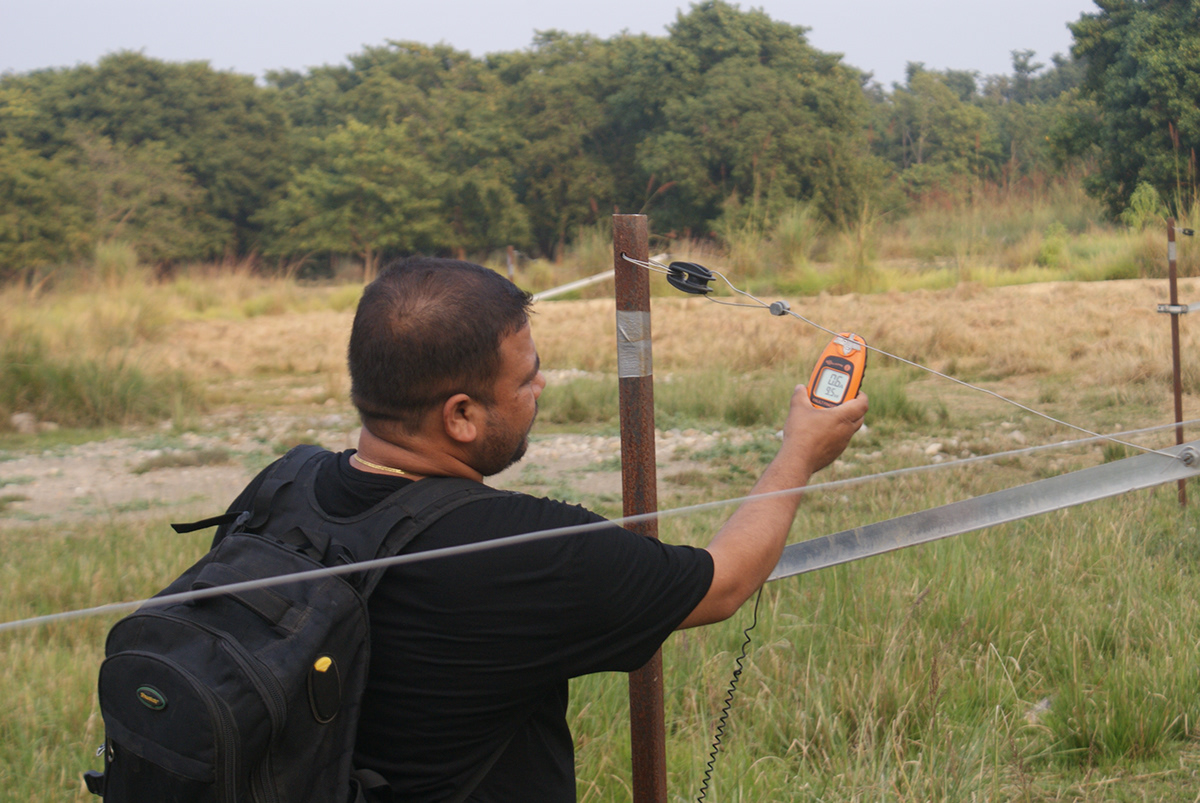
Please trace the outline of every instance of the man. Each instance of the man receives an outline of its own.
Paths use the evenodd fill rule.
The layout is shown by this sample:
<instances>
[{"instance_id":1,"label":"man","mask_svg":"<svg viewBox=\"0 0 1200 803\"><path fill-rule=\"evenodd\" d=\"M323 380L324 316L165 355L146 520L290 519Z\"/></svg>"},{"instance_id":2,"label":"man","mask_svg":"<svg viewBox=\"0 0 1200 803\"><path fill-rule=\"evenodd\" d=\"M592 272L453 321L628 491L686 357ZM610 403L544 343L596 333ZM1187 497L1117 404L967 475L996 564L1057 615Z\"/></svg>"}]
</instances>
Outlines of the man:
<instances>
[{"instance_id":1,"label":"man","mask_svg":"<svg viewBox=\"0 0 1200 803\"><path fill-rule=\"evenodd\" d=\"M354 761L386 778L396 801L445 801L472 789L470 801L575 801L573 746L566 720L568 679L596 671L629 671L643 665L673 630L724 620L757 590L778 560L797 507L797 495L747 501L703 549L668 545L616 527L395 567L389 570L370 599L372 654ZM529 297L497 273L462 261L415 258L390 266L363 292L348 347L353 398L363 423L358 449L327 457L317 477L316 501L330 517L359 516L402 486L429 477L461 477L480 481L522 458L545 383L528 321ZM580 507L515 493L477 500L447 514L416 538L404 551L417 552L603 520ZM800 388L794 395L780 451L754 489L761 493L799 487L842 452L867 411L865 396L830 410L813 408Z\"/></svg>"}]
</instances>

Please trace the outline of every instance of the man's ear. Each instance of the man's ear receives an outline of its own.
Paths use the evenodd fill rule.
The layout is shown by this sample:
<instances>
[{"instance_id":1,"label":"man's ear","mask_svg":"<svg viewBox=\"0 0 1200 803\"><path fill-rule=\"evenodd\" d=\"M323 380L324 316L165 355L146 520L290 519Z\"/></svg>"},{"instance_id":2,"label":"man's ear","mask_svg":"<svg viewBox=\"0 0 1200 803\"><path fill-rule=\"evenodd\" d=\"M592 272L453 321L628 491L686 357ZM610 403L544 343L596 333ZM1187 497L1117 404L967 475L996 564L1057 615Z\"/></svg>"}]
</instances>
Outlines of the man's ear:
<instances>
[{"instance_id":1,"label":"man's ear","mask_svg":"<svg viewBox=\"0 0 1200 803\"><path fill-rule=\"evenodd\" d=\"M486 412L481 404L464 393L458 393L448 398L444 403L442 409L442 423L445 434L456 442L467 444L475 442L482 431L482 423Z\"/></svg>"}]
</instances>

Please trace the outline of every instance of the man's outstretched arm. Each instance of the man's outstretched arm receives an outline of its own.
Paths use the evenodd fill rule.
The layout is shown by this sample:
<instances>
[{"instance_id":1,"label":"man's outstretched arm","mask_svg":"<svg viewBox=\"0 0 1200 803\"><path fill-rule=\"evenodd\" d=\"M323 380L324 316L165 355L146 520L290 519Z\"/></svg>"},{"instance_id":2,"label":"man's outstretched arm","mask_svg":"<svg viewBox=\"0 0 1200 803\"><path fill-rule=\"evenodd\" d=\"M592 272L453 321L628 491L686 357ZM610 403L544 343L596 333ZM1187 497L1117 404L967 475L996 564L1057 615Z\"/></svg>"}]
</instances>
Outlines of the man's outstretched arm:
<instances>
[{"instance_id":1,"label":"man's outstretched arm","mask_svg":"<svg viewBox=\"0 0 1200 803\"><path fill-rule=\"evenodd\" d=\"M764 582L778 562L799 505L801 494L782 494L766 499L750 499L743 503L718 532L706 548L714 562L713 580L706 595L679 627L686 628L721 621L731 616ZM867 409L866 394L834 408L815 408L810 402L802 384L793 393L781 448L752 490L751 496L803 487L813 474L833 462L845 449L851 437L862 425Z\"/></svg>"}]
</instances>

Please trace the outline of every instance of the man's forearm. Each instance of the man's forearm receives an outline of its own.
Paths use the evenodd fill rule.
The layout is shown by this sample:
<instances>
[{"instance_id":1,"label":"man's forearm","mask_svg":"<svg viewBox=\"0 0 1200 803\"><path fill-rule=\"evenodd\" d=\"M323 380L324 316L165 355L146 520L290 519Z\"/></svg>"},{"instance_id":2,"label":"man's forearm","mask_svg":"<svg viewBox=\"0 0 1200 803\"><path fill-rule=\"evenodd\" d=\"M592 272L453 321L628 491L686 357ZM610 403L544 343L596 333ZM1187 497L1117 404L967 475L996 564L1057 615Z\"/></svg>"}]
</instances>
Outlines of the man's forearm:
<instances>
[{"instance_id":1,"label":"man's forearm","mask_svg":"<svg viewBox=\"0 0 1200 803\"><path fill-rule=\"evenodd\" d=\"M714 561L714 578L704 605L697 608L683 625L690 626L719 621L732 615L765 581L778 561L786 542L800 502L800 492L788 494L779 494L760 499L751 498L744 502L719 530L707 547ZM751 491L751 497L804 487L812 473L806 470L799 471L783 462L778 455Z\"/></svg>"},{"instance_id":2,"label":"man's forearm","mask_svg":"<svg viewBox=\"0 0 1200 803\"><path fill-rule=\"evenodd\" d=\"M752 490L750 499L743 503L714 537L706 549L713 558L714 573L709 592L680 627L687 627L719 621L732 615L763 583L779 560L800 502L801 493L776 493L805 486L813 474L833 461L844 449L853 433L861 426L867 407L865 395L838 408L814 409L797 387L785 431L783 445Z\"/></svg>"}]
</instances>

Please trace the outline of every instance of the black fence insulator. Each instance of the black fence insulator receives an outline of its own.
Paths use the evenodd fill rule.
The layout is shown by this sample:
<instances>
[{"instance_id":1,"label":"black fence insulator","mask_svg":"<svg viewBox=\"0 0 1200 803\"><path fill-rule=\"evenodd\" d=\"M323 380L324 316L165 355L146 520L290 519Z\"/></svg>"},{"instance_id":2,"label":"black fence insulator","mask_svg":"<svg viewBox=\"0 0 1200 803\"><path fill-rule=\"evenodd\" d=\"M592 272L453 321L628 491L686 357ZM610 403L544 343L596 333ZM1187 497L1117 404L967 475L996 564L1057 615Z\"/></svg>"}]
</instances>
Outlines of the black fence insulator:
<instances>
[{"instance_id":1,"label":"black fence insulator","mask_svg":"<svg viewBox=\"0 0 1200 803\"><path fill-rule=\"evenodd\" d=\"M680 262L672 262L668 267L667 279L670 284L685 293L701 295L707 295L712 289L707 284L714 279L713 273L707 268L696 263Z\"/></svg>"}]
</instances>

